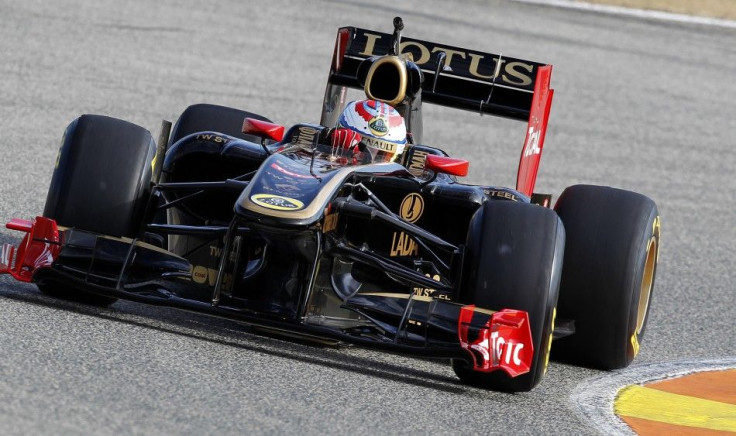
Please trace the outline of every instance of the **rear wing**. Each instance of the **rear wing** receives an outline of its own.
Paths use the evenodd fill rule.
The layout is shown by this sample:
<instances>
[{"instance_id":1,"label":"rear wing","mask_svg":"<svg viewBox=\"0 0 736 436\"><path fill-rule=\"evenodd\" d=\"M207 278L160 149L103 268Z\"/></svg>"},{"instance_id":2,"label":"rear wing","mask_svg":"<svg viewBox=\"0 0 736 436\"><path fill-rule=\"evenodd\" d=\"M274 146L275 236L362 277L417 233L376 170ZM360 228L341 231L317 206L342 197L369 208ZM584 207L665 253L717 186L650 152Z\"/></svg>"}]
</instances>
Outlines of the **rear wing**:
<instances>
[{"instance_id":1,"label":"rear wing","mask_svg":"<svg viewBox=\"0 0 736 436\"><path fill-rule=\"evenodd\" d=\"M424 76L421 86L421 101L528 122L527 133L521 155L517 180L517 190L527 195L532 195L542 149L553 92L549 87L552 66L536 62L408 38L401 36L399 50L401 54L408 55L421 70ZM327 86L321 124L333 125L346 102L344 87L363 89L358 77L358 70L362 61L371 57L387 55L392 47L393 39L391 34L353 27L343 27L339 29ZM420 120L417 127L421 129Z\"/></svg>"},{"instance_id":2,"label":"rear wing","mask_svg":"<svg viewBox=\"0 0 736 436\"><path fill-rule=\"evenodd\" d=\"M538 72L545 64L424 41L402 37L400 46L401 54L409 54L425 75L422 87L422 101L520 120L528 120ZM345 44L337 48L329 79L330 83L356 88L362 88L357 78L357 71L361 61L370 57L386 55L391 47L392 35L353 27L343 27L338 30L338 45ZM439 75L435 74L440 53L445 53L443 65L439 70Z\"/></svg>"}]
</instances>

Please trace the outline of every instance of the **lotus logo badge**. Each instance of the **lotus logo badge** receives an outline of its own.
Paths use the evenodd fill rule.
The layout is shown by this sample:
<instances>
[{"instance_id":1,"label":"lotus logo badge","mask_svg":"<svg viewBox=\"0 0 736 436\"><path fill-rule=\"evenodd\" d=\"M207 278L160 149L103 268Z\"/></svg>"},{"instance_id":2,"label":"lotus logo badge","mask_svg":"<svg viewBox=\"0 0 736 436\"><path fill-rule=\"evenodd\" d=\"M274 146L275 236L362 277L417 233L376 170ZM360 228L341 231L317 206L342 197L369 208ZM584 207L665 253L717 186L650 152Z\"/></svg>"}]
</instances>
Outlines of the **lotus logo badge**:
<instances>
[{"instance_id":1,"label":"lotus logo badge","mask_svg":"<svg viewBox=\"0 0 736 436\"><path fill-rule=\"evenodd\" d=\"M301 201L294 199L282 196L270 194L255 194L249 198L255 203L265 208L277 210L290 211L294 211L302 209L304 205Z\"/></svg>"},{"instance_id":2,"label":"lotus logo badge","mask_svg":"<svg viewBox=\"0 0 736 436\"><path fill-rule=\"evenodd\" d=\"M369 126L370 130L377 136L383 136L387 134L388 128L384 119L380 117L377 117L370 121Z\"/></svg>"}]
</instances>

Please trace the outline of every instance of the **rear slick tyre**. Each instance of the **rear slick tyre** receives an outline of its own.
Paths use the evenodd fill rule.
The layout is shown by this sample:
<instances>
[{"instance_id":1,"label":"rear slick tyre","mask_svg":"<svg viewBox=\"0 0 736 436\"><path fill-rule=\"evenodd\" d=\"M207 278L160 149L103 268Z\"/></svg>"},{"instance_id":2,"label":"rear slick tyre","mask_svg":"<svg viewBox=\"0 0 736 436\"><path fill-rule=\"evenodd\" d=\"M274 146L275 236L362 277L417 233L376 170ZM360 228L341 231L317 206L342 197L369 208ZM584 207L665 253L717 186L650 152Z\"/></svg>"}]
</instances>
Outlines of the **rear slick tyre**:
<instances>
[{"instance_id":1,"label":"rear slick tyre","mask_svg":"<svg viewBox=\"0 0 736 436\"><path fill-rule=\"evenodd\" d=\"M556 341L552 351L553 359L573 364L608 370L623 368L630 364L639 351L648 317L656 271L660 242L660 220L656 204L646 196L628 191L602 186L577 185L567 188L560 197L555 207L567 230L567 240L558 308L559 317L575 321L575 334Z\"/></svg>"}]
</instances>

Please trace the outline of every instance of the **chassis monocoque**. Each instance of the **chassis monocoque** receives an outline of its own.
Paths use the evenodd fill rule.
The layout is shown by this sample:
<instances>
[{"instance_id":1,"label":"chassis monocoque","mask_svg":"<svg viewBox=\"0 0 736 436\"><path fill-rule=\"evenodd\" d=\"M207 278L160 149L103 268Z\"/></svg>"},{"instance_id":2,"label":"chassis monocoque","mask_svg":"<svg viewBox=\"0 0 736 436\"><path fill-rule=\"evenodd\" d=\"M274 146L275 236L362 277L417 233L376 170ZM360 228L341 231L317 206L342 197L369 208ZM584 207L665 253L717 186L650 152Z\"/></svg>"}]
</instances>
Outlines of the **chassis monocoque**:
<instances>
[{"instance_id":1,"label":"chassis monocoque","mask_svg":"<svg viewBox=\"0 0 736 436\"><path fill-rule=\"evenodd\" d=\"M451 359L455 371L465 383L501 390L520 391L532 389L546 373L549 358L605 369L627 367L639 350L654 280L659 242L659 215L653 201L643 195L607 187L578 185L566 189L552 209L549 195L533 193L553 93L549 86L551 66L401 37L402 20L396 19L393 35L349 27L339 29L320 124L299 124L286 130L261 116L236 109L204 104L189 106L173 127L165 121L157 144L147 130L122 120L86 114L73 121L65 132L43 214L32 221L13 219L7 227L27 233L18 247L4 246L0 270L20 280L35 282L45 294L102 306L120 298L187 309L307 336L319 336L412 355ZM455 177L465 175L468 163L422 143L422 101L528 121L516 188L460 184ZM368 97L394 105L405 119L411 142L400 162L347 165L325 139L345 103L346 89L350 87L363 88Z\"/></svg>"}]
</instances>

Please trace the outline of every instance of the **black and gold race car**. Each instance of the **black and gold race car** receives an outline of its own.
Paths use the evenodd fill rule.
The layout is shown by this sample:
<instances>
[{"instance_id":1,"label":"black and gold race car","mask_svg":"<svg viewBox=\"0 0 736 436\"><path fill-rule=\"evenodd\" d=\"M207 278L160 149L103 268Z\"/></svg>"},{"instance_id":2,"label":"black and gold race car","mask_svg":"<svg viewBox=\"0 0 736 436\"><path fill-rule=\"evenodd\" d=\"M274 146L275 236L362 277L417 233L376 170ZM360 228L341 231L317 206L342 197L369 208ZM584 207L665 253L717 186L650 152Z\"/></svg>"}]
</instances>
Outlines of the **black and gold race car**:
<instances>
[{"instance_id":1,"label":"black and gold race car","mask_svg":"<svg viewBox=\"0 0 736 436\"><path fill-rule=\"evenodd\" d=\"M65 131L42 216L29 221L14 218L6 227L26 233L19 246L3 246L0 271L22 281L34 282L45 295L105 306L120 298L151 304L175 307L238 320L274 332L353 343L397 353L447 359L463 382L497 390L526 391L541 382L550 358L605 369L627 367L639 351L655 276L660 235L658 211L653 201L643 195L608 187L580 185L567 188L552 207L551 196L533 192L553 95L550 65L401 37L403 23L397 17L392 35L353 27L339 28L319 125L299 124L286 129L257 114L204 103L187 107L173 127L165 120L158 142L142 127L106 116L84 115L73 121ZM527 122L516 187L462 185L456 179L467 174L469 164L425 143L421 133L423 101ZM349 88L363 89L368 98L393 105L403 117L410 139L399 161L351 161L330 145L329 136L344 106Z\"/></svg>"}]
</instances>

